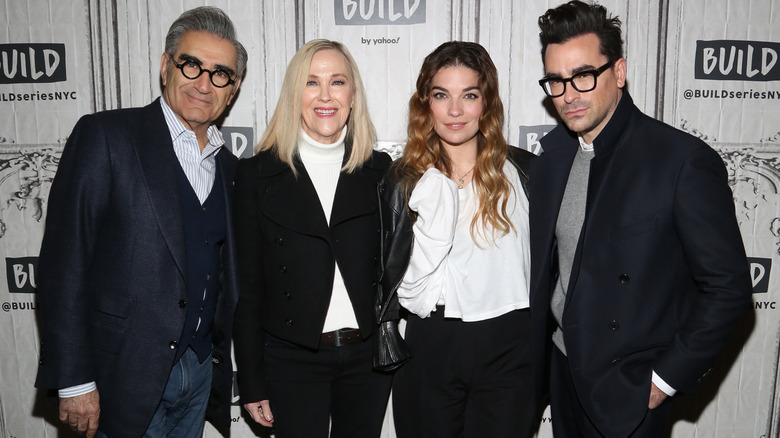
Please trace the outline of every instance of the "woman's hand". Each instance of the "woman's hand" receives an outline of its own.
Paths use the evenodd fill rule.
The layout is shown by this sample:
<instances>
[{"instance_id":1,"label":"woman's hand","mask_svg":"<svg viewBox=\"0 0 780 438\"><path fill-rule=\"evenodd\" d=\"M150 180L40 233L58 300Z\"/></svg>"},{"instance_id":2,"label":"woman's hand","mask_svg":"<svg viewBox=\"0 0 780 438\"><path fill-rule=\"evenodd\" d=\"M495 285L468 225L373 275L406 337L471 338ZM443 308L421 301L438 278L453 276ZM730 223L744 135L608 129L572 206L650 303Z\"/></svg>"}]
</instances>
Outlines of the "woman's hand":
<instances>
[{"instance_id":1,"label":"woman's hand","mask_svg":"<svg viewBox=\"0 0 780 438\"><path fill-rule=\"evenodd\" d=\"M272 427L274 419L270 406L269 400L263 400L258 402L247 403L243 405L244 407L249 413L254 421L266 427Z\"/></svg>"}]
</instances>

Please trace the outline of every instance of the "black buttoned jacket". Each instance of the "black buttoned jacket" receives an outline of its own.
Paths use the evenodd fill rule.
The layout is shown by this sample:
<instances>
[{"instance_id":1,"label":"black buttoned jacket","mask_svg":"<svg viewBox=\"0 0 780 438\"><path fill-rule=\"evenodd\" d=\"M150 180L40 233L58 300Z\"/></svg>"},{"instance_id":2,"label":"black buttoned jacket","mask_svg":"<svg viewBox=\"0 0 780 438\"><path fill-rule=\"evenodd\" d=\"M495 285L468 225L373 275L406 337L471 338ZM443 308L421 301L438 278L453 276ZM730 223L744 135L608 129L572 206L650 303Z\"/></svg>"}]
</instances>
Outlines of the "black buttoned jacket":
<instances>
[{"instance_id":1,"label":"black buttoned jacket","mask_svg":"<svg viewBox=\"0 0 780 438\"><path fill-rule=\"evenodd\" d=\"M595 156L591 159L584 221L574 258L563 315L563 334L572 379L588 417L605 436L628 436L646 416L653 370L674 389L690 392L714 361L739 317L747 308L751 298L751 285L747 261L735 214L725 166L718 154L703 141L640 113L626 91L606 126L594 140ZM531 308L537 408L541 414L547 390L552 325L550 301L558 277L558 253L555 229L571 166L579 146L577 136L560 125L541 140L544 153L532 161L530 193L531 279Z\"/></svg>"},{"instance_id":2,"label":"black buttoned jacket","mask_svg":"<svg viewBox=\"0 0 780 438\"><path fill-rule=\"evenodd\" d=\"M326 221L317 193L302 162L295 158L296 176L288 165L279 160L274 151L262 151L254 157L240 161L237 168L234 198L240 284L240 296L234 324L235 353L241 402L246 403L268 399L265 382L264 347L266 334L311 349L318 348L331 297L336 262L343 277L363 338L368 339L375 331L374 308L378 270L380 221L376 187L392 161L387 154L374 151L370 159L352 173L341 172L334 199L330 221ZM345 156L349 156L351 145L347 142Z\"/></svg>"}]
</instances>

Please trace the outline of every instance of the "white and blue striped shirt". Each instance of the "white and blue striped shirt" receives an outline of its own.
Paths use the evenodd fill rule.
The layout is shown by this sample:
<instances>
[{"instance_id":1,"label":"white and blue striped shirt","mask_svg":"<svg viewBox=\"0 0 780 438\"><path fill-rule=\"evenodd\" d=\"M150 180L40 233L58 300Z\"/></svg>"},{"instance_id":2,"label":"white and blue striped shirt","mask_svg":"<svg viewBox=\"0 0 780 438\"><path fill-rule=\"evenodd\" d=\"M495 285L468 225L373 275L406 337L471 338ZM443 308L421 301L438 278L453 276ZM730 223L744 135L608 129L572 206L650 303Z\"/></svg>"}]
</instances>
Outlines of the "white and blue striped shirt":
<instances>
[{"instance_id":1,"label":"white and blue striped shirt","mask_svg":"<svg viewBox=\"0 0 780 438\"><path fill-rule=\"evenodd\" d=\"M195 133L191 130L187 129L168 105L162 96L160 101L165 119L169 129L175 153L183 170L194 190L201 204L206 200L214 183L216 167L215 157L225 142L221 133L214 124L209 126L207 132L208 142L201 152Z\"/></svg>"}]
</instances>

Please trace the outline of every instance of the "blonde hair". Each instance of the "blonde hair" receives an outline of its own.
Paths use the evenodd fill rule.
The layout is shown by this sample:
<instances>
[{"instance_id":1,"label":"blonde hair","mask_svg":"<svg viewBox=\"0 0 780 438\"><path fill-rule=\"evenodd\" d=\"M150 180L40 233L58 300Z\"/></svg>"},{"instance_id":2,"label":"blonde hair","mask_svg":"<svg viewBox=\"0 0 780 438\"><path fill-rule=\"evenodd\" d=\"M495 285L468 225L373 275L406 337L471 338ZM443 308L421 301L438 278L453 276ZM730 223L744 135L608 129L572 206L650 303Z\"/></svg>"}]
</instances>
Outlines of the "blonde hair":
<instances>
[{"instance_id":1,"label":"blonde hair","mask_svg":"<svg viewBox=\"0 0 780 438\"><path fill-rule=\"evenodd\" d=\"M298 50L288 65L277 105L267 128L254 151L275 150L279 159L290 166L293 172L296 173L293 161L296 154L302 128L302 106L303 92L308 79L311 64L314 54L322 50L335 50L343 55L349 67L353 90L354 102L347 123L347 135L345 143L352 145L350 155L342 170L349 173L360 167L371 155L376 138L374 127L369 116L364 87L356 63L344 45L338 42L324 39L315 39L307 43Z\"/></svg>"},{"instance_id":2,"label":"blonde hair","mask_svg":"<svg viewBox=\"0 0 780 438\"><path fill-rule=\"evenodd\" d=\"M473 172L473 180L479 201L475 215L470 226L472 238L477 244L476 236L480 234L488 240L495 241L496 233L503 235L515 229L507 212L507 204L513 188L503 170L508 155L508 145L502 133L503 117L503 105L499 96L497 71L487 51L478 43L453 41L441 45L425 58L416 84L417 88L409 103L408 139L402 157L398 160L396 171L407 201L415 185L429 166L434 166L447 176L452 176L452 164L434 129L434 121L430 106L433 78L440 70L448 67L461 66L474 70L478 75L478 86L483 96L484 106L479 122L479 130L477 134L477 159ZM481 223L481 229L476 228Z\"/></svg>"}]
</instances>

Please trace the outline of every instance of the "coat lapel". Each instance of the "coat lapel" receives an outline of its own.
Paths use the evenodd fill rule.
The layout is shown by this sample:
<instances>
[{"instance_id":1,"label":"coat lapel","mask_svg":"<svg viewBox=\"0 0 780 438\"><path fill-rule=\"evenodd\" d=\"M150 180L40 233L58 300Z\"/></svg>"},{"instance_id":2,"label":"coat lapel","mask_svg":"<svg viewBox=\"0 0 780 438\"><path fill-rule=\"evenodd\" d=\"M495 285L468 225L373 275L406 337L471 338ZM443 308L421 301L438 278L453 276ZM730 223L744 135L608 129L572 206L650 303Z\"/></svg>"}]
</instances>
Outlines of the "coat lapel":
<instances>
[{"instance_id":1,"label":"coat lapel","mask_svg":"<svg viewBox=\"0 0 780 438\"><path fill-rule=\"evenodd\" d=\"M158 99L145 108L143 120L134 146L140 163L142 177L150 200L152 213L156 219L165 243L169 250L182 275L186 277L186 257L185 240L182 227L183 221L176 174L177 159L174 152L168 128Z\"/></svg>"},{"instance_id":2,"label":"coat lapel","mask_svg":"<svg viewBox=\"0 0 780 438\"><path fill-rule=\"evenodd\" d=\"M304 234L319 236L327 239L328 229L321 203L311 180L304 166L296 158L297 179L289 168L282 168L280 173L274 172L274 168L261 169L261 177L269 177L273 180L267 187L267 191L261 204L262 211L270 220ZM288 165L279 163L280 167Z\"/></svg>"},{"instance_id":3,"label":"coat lapel","mask_svg":"<svg viewBox=\"0 0 780 438\"><path fill-rule=\"evenodd\" d=\"M334 198L334 203L331 214L330 226L334 227L347 220L356 217L371 214L376 210L376 181L370 181L366 176L363 169L358 169L352 173L341 172Z\"/></svg>"}]
</instances>

